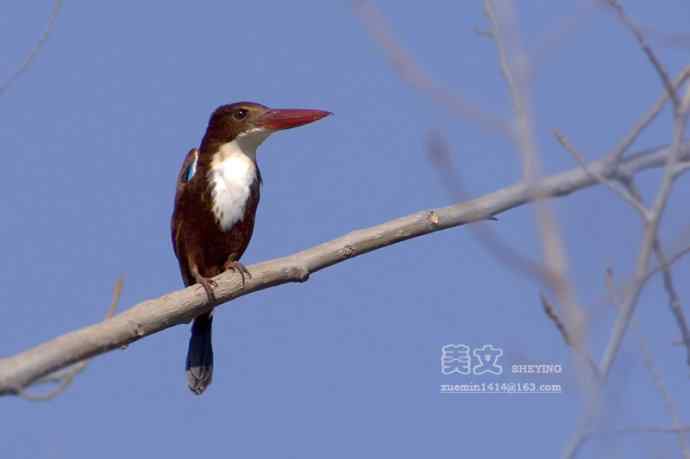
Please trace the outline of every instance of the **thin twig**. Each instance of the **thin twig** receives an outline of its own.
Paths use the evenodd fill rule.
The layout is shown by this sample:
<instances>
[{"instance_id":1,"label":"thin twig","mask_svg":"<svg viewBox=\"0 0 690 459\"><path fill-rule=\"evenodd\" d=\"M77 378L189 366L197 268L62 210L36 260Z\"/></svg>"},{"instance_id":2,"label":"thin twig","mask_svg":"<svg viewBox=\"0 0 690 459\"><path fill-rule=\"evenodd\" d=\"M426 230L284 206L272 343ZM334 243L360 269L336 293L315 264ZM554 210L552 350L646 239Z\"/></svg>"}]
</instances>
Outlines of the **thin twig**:
<instances>
[{"instance_id":1,"label":"thin twig","mask_svg":"<svg viewBox=\"0 0 690 459\"><path fill-rule=\"evenodd\" d=\"M681 175L690 170L690 161L686 161L678 164L676 164L675 168L673 172L673 173L675 177L676 178Z\"/></svg>"},{"instance_id":2,"label":"thin twig","mask_svg":"<svg viewBox=\"0 0 690 459\"><path fill-rule=\"evenodd\" d=\"M390 25L380 10L367 0L353 0L353 6L355 12L362 22L372 39L382 48L399 78L409 84L418 91L429 96L436 103L447 108L454 115L476 122L490 133L499 133L506 136L510 136L510 129L505 121L492 114L486 112L477 105L467 102L464 97L434 81L421 67L411 55L395 39Z\"/></svg>"},{"instance_id":3,"label":"thin twig","mask_svg":"<svg viewBox=\"0 0 690 459\"><path fill-rule=\"evenodd\" d=\"M540 299L545 313L558 330L566 345L572 348L574 352L586 362L590 369L592 375L598 380L600 377L598 368L596 363L589 354L585 350L575 347L575 343L571 340L570 335L565 325L560 318L554 306L543 293L540 293Z\"/></svg>"},{"instance_id":4,"label":"thin twig","mask_svg":"<svg viewBox=\"0 0 690 459\"><path fill-rule=\"evenodd\" d=\"M649 46L640 28L626 15L624 10L617 0L608 0L607 2L616 13L620 21L633 35L641 48L655 69L665 88L674 106L674 110L676 113L680 111L681 104L673 84L667 72L653 51Z\"/></svg>"},{"instance_id":5,"label":"thin twig","mask_svg":"<svg viewBox=\"0 0 690 459\"><path fill-rule=\"evenodd\" d=\"M490 24L499 57L500 67L510 92L514 114L513 127L514 139L522 157L523 179L528 186L536 180L540 173L540 167L536 143L534 137L533 115L530 100L529 82L531 74L528 57L521 47L512 12L512 2L504 2L500 11L492 0L484 0L485 12ZM558 226L552 211L542 201L536 201L536 218L543 243L545 262L548 271L553 274L553 288L562 304L573 305L573 295L566 279L567 263L564 245L561 240ZM579 331L575 330L578 336L570 337L579 341ZM579 322L575 319L572 323Z\"/></svg>"},{"instance_id":6,"label":"thin twig","mask_svg":"<svg viewBox=\"0 0 690 459\"><path fill-rule=\"evenodd\" d=\"M63 2L62 0L54 0L52 10L45 29L43 33L36 44L27 55L24 60L19 66L7 79L4 83L0 84L0 96L7 91L12 84L25 72L30 68L39 53L46 43L52 33Z\"/></svg>"},{"instance_id":7,"label":"thin twig","mask_svg":"<svg viewBox=\"0 0 690 459\"><path fill-rule=\"evenodd\" d=\"M690 110L690 84L686 89L686 91L682 101L682 106L680 112L683 113L688 113Z\"/></svg>"},{"instance_id":8,"label":"thin twig","mask_svg":"<svg viewBox=\"0 0 690 459\"><path fill-rule=\"evenodd\" d=\"M484 10L492 31L502 73L508 87L513 108L513 139L520 153L524 180L528 187L537 180L541 173L541 167L536 136L535 118L532 103L530 83L533 79L532 67L520 37L518 23L511 1L494 2L493 0L484 0ZM568 259L558 222L552 209L545 201L537 200L534 207L536 223L543 249L544 265L553 278L551 287L559 304L563 306L571 347L578 354L589 356L585 339L585 316L576 299L575 293L568 276ZM589 384L590 378L584 377L579 379L585 388L597 390ZM596 394L592 393L592 400L597 399Z\"/></svg>"},{"instance_id":9,"label":"thin twig","mask_svg":"<svg viewBox=\"0 0 690 459\"><path fill-rule=\"evenodd\" d=\"M639 332L639 345L642 358L643 364L650 374L654 384L661 396L664 403L665 410L671 419L672 424L674 428L678 429L682 428L682 426L677 406L670 393L664 381L661 373L654 363L646 338ZM690 448L686 436L687 431L680 430L676 432L680 449L685 459L690 459Z\"/></svg>"},{"instance_id":10,"label":"thin twig","mask_svg":"<svg viewBox=\"0 0 690 459\"><path fill-rule=\"evenodd\" d=\"M690 367L690 330L676 289L674 283L669 262L658 238L653 243L653 249L658 262L659 269L662 272L663 284L668 296L670 309L679 328L687 349L687 363ZM641 202L642 198L640 191L631 177L623 183L632 195Z\"/></svg>"},{"instance_id":11,"label":"thin twig","mask_svg":"<svg viewBox=\"0 0 690 459\"><path fill-rule=\"evenodd\" d=\"M557 140L561 145L587 173L591 174L599 182L611 190L638 211L644 221L648 221L650 217L648 209L626 189L617 182L608 179L601 174L592 171L588 169L584 158L562 133L558 130L554 130L553 133Z\"/></svg>"},{"instance_id":12,"label":"thin twig","mask_svg":"<svg viewBox=\"0 0 690 459\"><path fill-rule=\"evenodd\" d=\"M672 255L666 259L665 264L660 264L649 270L643 279L645 284L655 275L665 270L670 268L684 257L690 254L690 245L687 246L677 251ZM606 288L609 293L609 302L616 304L620 303L623 295L615 285L612 280L612 272L611 268L607 268L606 273ZM687 340L681 339L672 341L672 346L686 346Z\"/></svg>"},{"instance_id":13,"label":"thin twig","mask_svg":"<svg viewBox=\"0 0 690 459\"><path fill-rule=\"evenodd\" d=\"M678 261L690 253L690 246L688 246L677 252L667 259L665 264L661 264L648 271L648 272L644 279L646 281L653 276L658 273L674 265Z\"/></svg>"},{"instance_id":14,"label":"thin twig","mask_svg":"<svg viewBox=\"0 0 690 459\"><path fill-rule=\"evenodd\" d=\"M664 90L655 103L640 119L631 129L630 131L607 156L614 164L621 160L626 151L632 146L642 132L654 121L669 99L669 93ZM680 88L687 80L690 76L690 65L684 68L675 79L673 83L674 88Z\"/></svg>"},{"instance_id":15,"label":"thin twig","mask_svg":"<svg viewBox=\"0 0 690 459\"><path fill-rule=\"evenodd\" d=\"M488 253L495 258L503 265L511 269L519 275L524 275L540 284L546 288L551 289L556 281L553 273L548 270L546 266L531 258L520 253L499 237L490 225L485 222L480 222L468 226L469 231ZM428 133L427 152L431 163L441 178L442 182L452 199L457 202L467 201L471 198L464 188L462 180L455 166L450 146L446 138L440 131L435 130Z\"/></svg>"},{"instance_id":16,"label":"thin twig","mask_svg":"<svg viewBox=\"0 0 690 459\"><path fill-rule=\"evenodd\" d=\"M85 359L61 371L47 375L35 381L32 385L50 383L55 383L58 385L46 393L38 394L33 394L29 392L24 388L18 390L18 394L21 398L32 401L45 401L50 400L64 393L74 381L77 375L83 371L89 363L90 359ZM116 281L113 291L113 296L112 301L108 309L104 320L112 318L116 312L120 299L124 283L123 276Z\"/></svg>"},{"instance_id":17,"label":"thin twig","mask_svg":"<svg viewBox=\"0 0 690 459\"><path fill-rule=\"evenodd\" d=\"M552 55L559 51L567 36L572 35L594 16L598 9L599 0L590 0L588 1L573 2L573 7L577 9L575 11L567 12L560 17L550 21L546 24L547 30L543 32L536 42L537 46L531 53L533 63L535 68L542 66L547 60Z\"/></svg>"},{"instance_id":18,"label":"thin twig","mask_svg":"<svg viewBox=\"0 0 690 459\"><path fill-rule=\"evenodd\" d=\"M543 293L540 293L540 298L544 311L549 319L552 321L558 330L566 345L571 346L572 342L565 326L560 319L553 305Z\"/></svg>"}]
</instances>

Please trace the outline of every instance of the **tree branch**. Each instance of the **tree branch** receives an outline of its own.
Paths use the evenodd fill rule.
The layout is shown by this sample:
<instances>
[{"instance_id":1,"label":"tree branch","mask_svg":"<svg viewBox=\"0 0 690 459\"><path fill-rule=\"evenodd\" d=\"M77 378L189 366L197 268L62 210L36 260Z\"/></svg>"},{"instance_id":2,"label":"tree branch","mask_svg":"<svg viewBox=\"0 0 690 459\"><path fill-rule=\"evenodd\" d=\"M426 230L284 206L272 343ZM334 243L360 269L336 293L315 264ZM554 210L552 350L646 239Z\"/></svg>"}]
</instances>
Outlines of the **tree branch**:
<instances>
[{"instance_id":1,"label":"tree branch","mask_svg":"<svg viewBox=\"0 0 690 459\"><path fill-rule=\"evenodd\" d=\"M31 393L27 392L26 388L22 388L18 393L19 396L27 400L36 401L47 401L57 397L66 391L74 381L77 376L87 367L89 360L87 359L79 362L70 367L60 371L52 373L36 380L34 384L41 384L54 383L55 387L44 393ZM116 311L119 304L124 283L123 276L116 281L113 293L113 298L106 314L105 319L112 318Z\"/></svg>"},{"instance_id":2,"label":"tree branch","mask_svg":"<svg viewBox=\"0 0 690 459\"><path fill-rule=\"evenodd\" d=\"M18 68L8 77L6 81L0 84L0 95L6 92L13 83L25 72L29 69L53 32L56 21L62 7L63 0L54 0L52 10L46 27L44 31L35 46L32 48Z\"/></svg>"},{"instance_id":3,"label":"tree branch","mask_svg":"<svg viewBox=\"0 0 690 459\"><path fill-rule=\"evenodd\" d=\"M447 108L452 114L478 123L480 127L493 134L498 133L509 137L511 133L510 127L506 121L489 112L484 111L479 105L468 102L464 96L434 81L409 52L404 49L395 38L391 26L379 9L368 0L353 0L354 11L360 19L370 36L383 50L393 69L397 73L401 80L411 85L414 89L427 96L436 103Z\"/></svg>"},{"instance_id":4,"label":"tree branch","mask_svg":"<svg viewBox=\"0 0 690 459\"><path fill-rule=\"evenodd\" d=\"M194 286L145 301L110 319L60 336L14 356L0 359L0 394L16 394L39 378L78 362L115 349L173 326L188 322L199 314L207 312L217 305L250 293L286 283L306 281L310 274L359 255L409 239L480 220L539 199L558 197L598 184L598 180L579 167L571 170L534 181L528 185L519 183L470 201L432 210L422 211L369 228L355 231L341 237L292 255L250 266L252 276L242 289L239 275L229 272L217 276L217 304L207 303L206 294L200 286ZM652 149L626 158L615 168L605 161L593 161L587 168L605 177L623 174L633 175L647 169L665 166L673 149L667 146ZM690 144L684 144L681 159L690 159Z\"/></svg>"}]
</instances>

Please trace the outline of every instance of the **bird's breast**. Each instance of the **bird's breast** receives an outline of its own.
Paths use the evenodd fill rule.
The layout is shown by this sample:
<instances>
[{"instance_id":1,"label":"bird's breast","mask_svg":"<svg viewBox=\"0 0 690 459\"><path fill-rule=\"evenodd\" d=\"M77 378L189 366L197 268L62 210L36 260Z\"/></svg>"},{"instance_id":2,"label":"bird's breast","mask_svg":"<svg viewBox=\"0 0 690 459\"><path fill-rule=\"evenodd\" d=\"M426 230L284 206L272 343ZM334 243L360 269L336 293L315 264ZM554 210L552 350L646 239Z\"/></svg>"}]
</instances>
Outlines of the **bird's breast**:
<instances>
[{"instance_id":1,"label":"bird's breast","mask_svg":"<svg viewBox=\"0 0 690 459\"><path fill-rule=\"evenodd\" d=\"M248 156L240 152L226 154L219 153L213 160L209 172L209 185L211 189L212 203L212 210L219 225L223 231L229 231L235 224L243 219L251 193L252 186L258 179L256 163Z\"/></svg>"}]
</instances>

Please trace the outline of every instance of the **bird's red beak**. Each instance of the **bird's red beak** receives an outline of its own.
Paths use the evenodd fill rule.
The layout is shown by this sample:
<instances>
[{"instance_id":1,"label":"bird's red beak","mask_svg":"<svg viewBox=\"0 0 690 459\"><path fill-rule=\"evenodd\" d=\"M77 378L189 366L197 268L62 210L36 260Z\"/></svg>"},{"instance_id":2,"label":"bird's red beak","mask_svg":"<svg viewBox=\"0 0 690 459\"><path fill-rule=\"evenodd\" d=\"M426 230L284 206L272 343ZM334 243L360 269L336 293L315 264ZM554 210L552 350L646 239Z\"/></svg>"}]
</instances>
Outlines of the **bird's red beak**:
<instances>
[{"instance_id":1,"label":"bird's red beak","mask_svg":"<svg viewBox=\"0 0 690 459\"><path fill-rule=\"evenodd\" d=\"M256 125L262 127L273 130L279 130L293 128L314 122L332 114L331 112L311 109L271 109L266 112L256 121Z\"/></svg>"}]
</instances>

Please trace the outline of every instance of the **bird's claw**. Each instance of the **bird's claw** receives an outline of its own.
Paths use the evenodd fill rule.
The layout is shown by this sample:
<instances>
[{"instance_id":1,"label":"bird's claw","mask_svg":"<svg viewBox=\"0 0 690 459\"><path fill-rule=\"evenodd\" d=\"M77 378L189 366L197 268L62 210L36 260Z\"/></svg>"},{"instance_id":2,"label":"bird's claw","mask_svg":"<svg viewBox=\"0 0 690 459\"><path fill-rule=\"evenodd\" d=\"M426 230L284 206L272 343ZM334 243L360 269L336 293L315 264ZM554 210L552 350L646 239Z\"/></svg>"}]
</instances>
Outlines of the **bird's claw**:
<instances>
[{"instance_id":1,"label":"bird's claw","mask_svg":"<svg viewBox=\"0 0 690 459\"><path fill-rule=\"evenodd\" d=\"M232 270L236 271L240 274L242 282L242 287L244 287L246 281L245 278L250 279L252 278L251 274L243 264L238 261L227 261L224 265L224 270Z\"/></svg>"},{"instance_id":2,"label":"bird's claw","mask_svg":"<svg viewBox=\"0 0 690 459\"><path fill-rule=\"evenodd\" d=\"M215 294L213 291L213 288L217 287L217 283L213 279L209 278L200 277L197 281L204 289L207 295L209 302L215 302L216 299Z\"/></svg>"}]
</instances>

